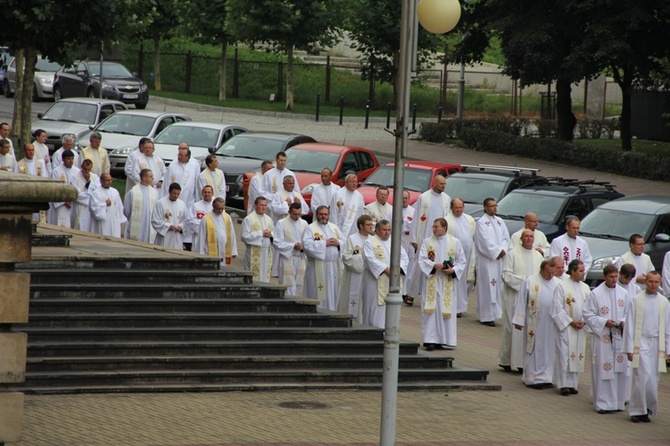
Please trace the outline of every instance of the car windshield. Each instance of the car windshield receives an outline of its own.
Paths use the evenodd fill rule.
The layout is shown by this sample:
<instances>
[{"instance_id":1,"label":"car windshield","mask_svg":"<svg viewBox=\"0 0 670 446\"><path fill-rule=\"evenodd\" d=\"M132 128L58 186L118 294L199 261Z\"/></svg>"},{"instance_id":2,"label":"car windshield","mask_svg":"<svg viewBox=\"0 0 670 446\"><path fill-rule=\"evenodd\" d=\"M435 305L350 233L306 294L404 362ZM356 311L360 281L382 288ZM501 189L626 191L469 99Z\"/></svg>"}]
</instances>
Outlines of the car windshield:
<instances>
[{"instance_id":1,"label":"car windshield","mask_svg":"<svg viewBox=\"0 0 670 446\"><path fill-rule=\"evenodd\" d=\"M218 155L233 157L239 157L263 160L270 160L274 159L277 153L283 150L284 146L284 141L251 136L237 136L230 139L219 148L215 153Z\"/></svg>"},{"instance_id":2,"label":"car windshield","mask_svg":"<svg viewBox=\"0 0 670 446\"><path fill-rule=\"evenodd\" d=\"M580 227L580 233L619 238L627 241L631 234L638 233L646 240L653 227L656 217L655 215L626 211L597 208L582 220Z\"/></svg>"},{"instance_id":3,"label":"car windshield","mask_svg":"<svg viewBox=\"0 0 670 446\"><path fill-rule=\"evenodd\" d=\"M299 172L320 173L322 169L327 167L332 171L334 171L340 156L340 154L298 149L291 149L287 151L287 162L286 167L295 172Z\"/></svg>"},{"instance_id":4,"label":"car windshield","mask_svg":"<svg viewBox=\"0 0 670 446\"><path fill-rule=\"evenodd\" d=\"M423 193L431 187L432 171L423 169L405 168L403 181L405 190L406 189ZM365 181L363 185L368 185L372 187L384 186L392 188L394 179L394 166L383 166L378 169Z\"/></svg>"},{"instance_id":5,"label":"car windshield","mask_svg":"<svg viewBox=\"0 0 670 446\"><path fill-rule=\"evenodd\" d=\"M538 217L539 222L549 224L555 224L560 216L566 202L569 198L562 196L553 196L534 194L512 192L503 198L498 204L498 215L502 217L517 217L521 219L529 212L535 213Z\"/></svg>"},{"instance_id":6,"label":"car windshield","mask_svg":"<svg viewBox=\"0 0 670 446\"><path fill-rule=\"evenodd\" d=\"M211 128L171 125L164 130L153 140L157 144L170 144L177 145L182 142L186 142L190 146L194 146L212 148L217 146L219 139L220 130Z\"/></svg>"},{"instance_id":7,"label":"car windshield","mask_svg":"<svg viewBox=\"0 0 670 446\"><path fill-rule=\"evenodd\" d=\"M88 104L84 103L63 101L56 103L46 111L42 118L44 120L69 122L90 125L95 124L97 115L97 106L93 104Z\"/></svg>"},{"instance_id":8,"label":"car windshield","mask_svg":"<svg viewBox=\"0 0 670 446\"><path fill-rule=\"evenodd\" d=\"M155 122L155 118L145 116L141 116L129 114L114 114L101 123L97 129L99 132L114 133L137 136L146 136L151 134L151 131Z\"/></svg>"},{"instance_id":9,"label":"car windshield","mask_svg":"<svg viewBox=\"0 0 670 446\"><path fill-rule=\"evenodd\" d=\"M124 66L116 63L103 63L103 77L134 77ZM100 64L92 62L88 64L88 67L92 76L99 76L100 72Z\"/></svg>"},{"instance_id":10,"label":"car windshield","mask_svg":"<svg viewBox=\"0 0 670 446\"><path fill-rule=\"evenodd\" d=\"M490 197L499 200L503 194L506 182L500 181L488 181L480 178L470 177L467 175L447 177L445 192L452 197L457 197L468 203L473 203L481 205L486 198Z\"/></svg>"},{"instance_id":11,"label":"car windshield","mask_svg":"<svg viewBox=\"0 0 670 446\"><path fill-rule=\"evenodd\" d=\"M60 70L61 65L55 62L52 62L47 59L43 59L39 58L37 62L36 67L35 66L36 71L49 72L54 72L58 71L59 68Z\"/></svg>"}]
</instances>

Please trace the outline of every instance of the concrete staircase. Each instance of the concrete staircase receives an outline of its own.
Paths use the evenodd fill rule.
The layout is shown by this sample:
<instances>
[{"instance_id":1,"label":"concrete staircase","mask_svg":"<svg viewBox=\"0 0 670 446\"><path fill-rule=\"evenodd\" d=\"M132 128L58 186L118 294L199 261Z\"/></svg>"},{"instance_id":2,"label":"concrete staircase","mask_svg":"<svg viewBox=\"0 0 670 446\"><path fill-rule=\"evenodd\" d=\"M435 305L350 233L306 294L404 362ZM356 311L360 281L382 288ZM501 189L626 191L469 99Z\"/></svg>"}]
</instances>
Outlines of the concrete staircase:
<instances>
[{"instance_id":1,"label":"concrete staircase","mask_svg":"<svg viewBox=\"0 0 670 446\"><path fill-rule=\"evenodd\" d=\"M31 273L30 323L16 328L29 334L26 380L17 390L34 394L125 392L221 391L266 389L380 389L382 380L383 331L352 323L351 316L320 311L313 303L286 298L283 287L269 284L254 284L249 273L218 268L218 262L115 258L100 261L44 260L25 265L21 269ZM399 389L406 390L500 389L486 381L488 372L455 366L451 357L418 352L418 343L403 342L400 347Z\"/></svg>"}]
</instances>

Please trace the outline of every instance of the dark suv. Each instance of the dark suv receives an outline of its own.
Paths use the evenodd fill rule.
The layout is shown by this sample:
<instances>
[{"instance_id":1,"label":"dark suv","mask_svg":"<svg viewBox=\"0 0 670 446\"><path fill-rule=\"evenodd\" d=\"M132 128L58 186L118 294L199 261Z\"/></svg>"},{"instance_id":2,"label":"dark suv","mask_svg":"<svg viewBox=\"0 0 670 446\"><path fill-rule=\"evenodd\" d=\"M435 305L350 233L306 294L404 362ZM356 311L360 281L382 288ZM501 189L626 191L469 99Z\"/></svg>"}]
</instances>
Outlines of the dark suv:
<instances>
[{"instance_id":1,"label":"dark suv","mask_svg":"<svg viewBox=\"0 0 670 446\"><path fill-rule=\"evenodd\" d=\"M462 165L462 172L454 173L447 177L445 192L453 198L457 197L463 200L465 204L465 212L475 218L480 217L483 213L483 200L490 197L499 201L510 192L520 187L544 181L544 177L537 175L538 169L509 166L479 164L477 165Z\"/></svg>"},{"instance_id":2,"label":"dark suv","mask_svg":"<svg viewBox=\"0 0 670 446\"><path fill-rule=\"evenodd\" d=\"M511 235L524 226L524 217L526 213L531 212L537 214L539 222L538 229L545 234L549 242L566 232L564 223L567 216L575 216L582 219L599 205L624 196L615 190L613 185L605 182L596 182L592 180L580 180L557 178L545 178L544 182L534 185L530 185L514 190L498 203L498 216L504 220Z\"/></svg>"}]
</instances>

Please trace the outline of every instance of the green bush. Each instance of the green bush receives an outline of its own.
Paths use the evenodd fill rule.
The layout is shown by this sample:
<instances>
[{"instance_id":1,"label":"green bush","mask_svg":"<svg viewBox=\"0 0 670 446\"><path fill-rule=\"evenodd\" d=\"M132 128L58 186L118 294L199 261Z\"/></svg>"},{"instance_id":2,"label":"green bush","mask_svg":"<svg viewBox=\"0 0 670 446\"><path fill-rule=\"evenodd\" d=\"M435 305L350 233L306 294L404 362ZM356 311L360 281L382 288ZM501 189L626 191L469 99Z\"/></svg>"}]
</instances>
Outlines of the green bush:
<instances>
[{"instance_id":1,"label":"green bush","mask_svg":"<svg viewBox=\"0 0 670 446\"><path fill-rule=\"evenodd\" d=\"M422 123L420 129L419 137L424 140L432 142L445 142L451 139L463 139L463 131L474 130L478 130L500 132L516 136L520 136L522 133L526 134L530 121L522 118L484 118L482 119L448 119L440 123Z\"/></svg>"},{"instance_id":2,"label":"green bush","mask_svg":"<svg viewBox=\"0 0 670 446\"><path fill-rule=\"evenodd\" d=\"M631 151L615 151L605 148L598 148L575 144L553 139L522 137L515 136L507 132L484 130L472 128L463 128L460 134L461 146L474 150L550 161L588 169L628 176L659 181L670 181L670 158L656 155Z\"/></svg>"}]
</instances>

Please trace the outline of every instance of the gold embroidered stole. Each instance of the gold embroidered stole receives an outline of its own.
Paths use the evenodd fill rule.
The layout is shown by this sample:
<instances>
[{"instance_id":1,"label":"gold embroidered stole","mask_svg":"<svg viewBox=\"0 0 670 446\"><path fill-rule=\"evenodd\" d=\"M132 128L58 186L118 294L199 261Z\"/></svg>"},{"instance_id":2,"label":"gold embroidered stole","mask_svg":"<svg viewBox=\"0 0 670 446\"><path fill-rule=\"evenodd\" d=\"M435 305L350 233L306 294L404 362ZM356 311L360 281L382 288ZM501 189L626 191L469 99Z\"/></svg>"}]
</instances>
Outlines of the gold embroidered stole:
<instances>
[{"instance_id":1,"label":"gold embroidered stole","mask_svg":"<svg viewBox=\"0 0 670 446\"><path fill-rule=\"evenodd\" d=\"M132 188L132 199L130 230L130 239L138 241L140 235L142 224L143 199L142 186L138 184ZM149 198L149 208L147 212L151 213L157 199L157 193L155 189L149 186L148 188ZM149 228L150 233L149 238L149 243L151 243L155 236L155 231L150 223Z\"/></svg>"},{"instance_id":2,"label":"gold embroidered stole","mask_svg":"<svg viewBox=\"0 0 670 446\"><path fill-rule=\"evenodd\" d=\"M377 277L377 295L378 305L385 305L385 299L388 294L389 288L389 277L383 273ZM378 261L388 264L388 259L386 254L386 250L380 238L376 234L370 238L373 249L373 253Z\"/></svg>"},{"instance_id":3,"label":"gold embroidered stole","mask_svg":"<svg viewBox=\"0 0 670 446\"><path fill-rule=\"evenodd\" d=\"M253 279L259 281L261 276L261 271L263 256L263 250L262 246L249 245L247 248L250 252L250 269L253 274ZM262 227L260 217L255 211L248 215L251 221L252 231L255 232L260 231L264 228ZM269 280L271 276L272 262L272 255L269 254L269 248L268 251L265 274L266 280ZM265 229L269 228L270 224L268 223L269 217L262 215L265 222Z\"/></svg>"},{"instance_id":4,"label":"gold embroidered stole","mask_svg":"<svg viewBox=\"0 0 670 446\"><path fill-rule=\"evenodd\" d=\"M527 316L528 320L526 338L526 353L533 353L537 326L537 322L539 311L540 297L540 293L543 279L538 273L529 277L528 301Z\"/></svg>"},{"instance_id":5,"label":"gold embroidered stole","mask_svg":"<svg viewBox=\"0 0 670 446\"><path fill-rule=\"evenodd\" d=\"M283 284L287 286L302 286L305 273L305 262L304 255L299 255L298 260L297 275L294 266L294 258L292 254L288 259L280 255L279 259L283 266ZM290 217L286 217L278 223L283 225L285 241L294 245L296 242L293 236L293 231ZM300 219L297 224L301 226L304 220Z\"/></svg>"},{"instance_id":6,"label":"gold embroidered stole","mask_svg":"<svg viewBox=\"0 0 670 446\"><path fill-rule=\"evenodd\" d=\"M443 274L441 291L442 297L442 318L449 319L452 315L451 313L454 282L453 278ZM426 298L423 310L424 314L434 314L436 308L438 273L436 270L435 274L428 275L426 286ZM427 240L428 245L426 248L429 256L433 254L434 258L441 257L436 255L439 245L439 241L437 237L433 236ZM444 259L455 258L456 253L450 243L449 235L446 236L447 251Z\"/></svg>"},{"instance_id":7,"label":"gold embroidered stole","mask_svg":"<svg viewBox=\"0 0 670 446\"><path fill-rule=\"evenodd\" d=\"M655 296L659 303L659 322L658 327L659 331L658 352L658 373L666 373L667 369L666 367L665 322L666 305L668 305L667 299L660 295ZM644 307L644 302L646 291L643 291L637 295L636 307L635 328L633 346L634 344L633 355L632 368L638 368L640 359L640 350L642 334L642 330Z\"/></svg>"},{"instance_id":8,"label":"gold embroidered stole","mask_svg":"<svg viewBox=\"0 0 670 446\"><path fill-rule=\"evenodd\" d=\"M586 343L586 334L585 327L580 330L575 330L572 326L568 325L567 329L569 350L568 359L568 372L583 372L584 368L585 351ZM569 317L575 321L574 317L575 306L581 303L580 308L582 308L587 299L590 292L589 286L582 282L574 282L571 278L567 278L559 282L565 297L563 303L564 308ZM581 296L574 290L575 284L579 289Z\"/></svg>"},{"instance_id":9,"label":"gold embroidered stole","mask_svg":"<svg viewBox=\"0 0 670 446\"><path fill-rule=\"evenodd\" d=\"M90 146L86 146L82 151L83 158L91 160L94 164L99 160L95 158L99 158L101 173L104 169L105 162L106 156L106 151L101 147L95 151L98 156L94 158L94 150Z\"/></svg>"},{"instance_id":10,"label":"gold embroidered stole","mask_svg":"<svg viewBox=\"0 0 670 446\"><path fill-rule=\"evenodd\" d=\"M315 265L316 291L318 301L325 301L326 297L325 263L324 260L314 258ZM320 223L316 221L309 225L316 240L325 240L325 234L321 233ZM329 228L333 231L334 236L339 239L339 232L335 226L328 223Z\"/></svg>"},{"instance_id":11,"label":"gold embroidered stole","mask_svg":"<svg viewBox=\"0 0 670 446\"><path fill-rule=\"evenodd\" d=\"M26 160L25 161L25 158L18 162L19 172L19 173L24 174L30 174ZM35 162L36 176L41 177L42 175L42 165L39 163L44 161L37 159L33 161Z\"/></svg>"},{"instance_id":12,"label":"gold embroidered stole","mask_svg":"<svg viewBox=\"0 0 670 446\"><path fill-rule=\"evenodd\" d=\"M205 217L205 221L207 234L207 243L209 256L218 257L218 246L216 234L216 226L212 214L208 213ZM223 212L223 216L226 236L225 259L225 264L230 265L232 258L232 248L230 224L230 216L225 212Z\"/></svg>"},{"instance_id":13,"label":"gold embroidered stole","mask_svg":"<svg viewBox=\"0 0 670 446\"><path fill-rule=\"evenodd\" d=\"M223 176L222 172L218 169L214 171L214 174L209 168L205 168L202 172L203 177L206 185L211 186L214 190L214 195L218 196L222 184Z\"/></svg>"},{"instance_id":14,"label":"gold embroidered stole","mask_svg":"<svg viewBox=\"0 0 670 446\"><path fill-rule=\"evenodd\" d=\"M288 197L289 199L289 192L282 188L278 193L281 202L285 202ZM292 191L293 197L292 196L293 202L295 202L297 198L298 201L301 205L302 207L303 202L303 198L299 192L294 190L293 193ZM288 213L284 214L282 214L276 217L279 219L282 219L288 216Z\"/></svg>"}]
</instances>

